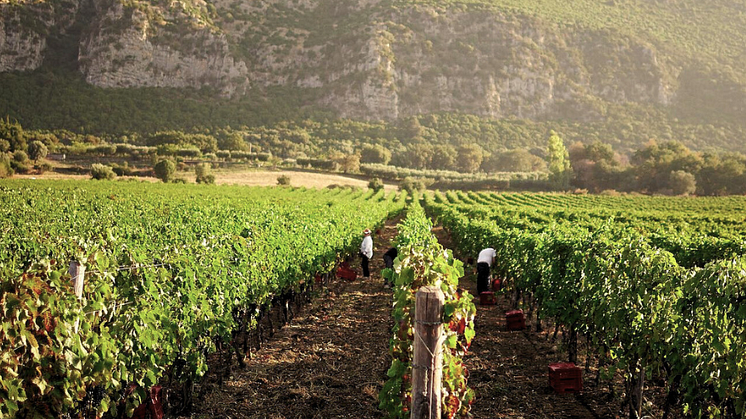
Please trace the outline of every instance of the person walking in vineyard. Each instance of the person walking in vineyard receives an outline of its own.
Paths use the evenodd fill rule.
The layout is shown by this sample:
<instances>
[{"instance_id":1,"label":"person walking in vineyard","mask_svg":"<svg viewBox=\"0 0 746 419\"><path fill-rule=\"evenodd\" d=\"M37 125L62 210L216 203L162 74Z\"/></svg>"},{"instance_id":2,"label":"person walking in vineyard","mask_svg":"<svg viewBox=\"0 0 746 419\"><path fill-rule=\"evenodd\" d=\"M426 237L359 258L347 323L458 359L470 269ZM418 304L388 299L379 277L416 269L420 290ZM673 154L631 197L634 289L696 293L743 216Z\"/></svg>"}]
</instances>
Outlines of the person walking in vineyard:
<instances>
[{"instance_id":1,"label":"person walking in vineyard","mask_svg":"<svg viewBox=\"0 0 746 419\"><path fill-rule=\"evenodd\" d=\"M496 252L494 248L484 248L479 254L477 261L477 290L479 294L490 290L490 271L496 257Z\"/></svg>"},{"instance_id":2,"label":"person walking in vineyard","mask_svg":"<svg viewBox=\"0 0 746 419\"><path fill-rule=\"evenodd\" d=\"M365 229L363 233L364 237L360 247L360 254L362 259L361 263L363 275L366 279L370 277L369 266L369 261L373 255L373 243L371 235L371 231L369 229Z\"/></svg>"}]
</instances>

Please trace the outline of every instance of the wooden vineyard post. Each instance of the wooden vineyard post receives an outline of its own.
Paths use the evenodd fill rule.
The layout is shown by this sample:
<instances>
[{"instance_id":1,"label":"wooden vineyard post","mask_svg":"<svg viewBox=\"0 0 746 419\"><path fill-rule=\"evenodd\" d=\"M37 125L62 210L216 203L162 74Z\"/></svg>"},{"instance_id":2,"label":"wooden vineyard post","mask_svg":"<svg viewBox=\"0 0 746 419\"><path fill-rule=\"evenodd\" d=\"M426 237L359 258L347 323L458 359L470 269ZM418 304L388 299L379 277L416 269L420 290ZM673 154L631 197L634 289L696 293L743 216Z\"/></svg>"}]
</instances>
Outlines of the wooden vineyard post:
<instances>
[{"instance_id":1,"label":"wooden vineyard post","mask_svg":"<svg viewBox=\"0 0 746 419\"><path fill-rule=\"evenodd\" d=\"M74 292L78 299L82 298L83 289L85 272L86 268L81 264L77 261L71 261L69 267L69 272L71 276L73 283ZM79 319L76 319L74 326L74 330L77 335L79 328Z\"/></svg>"},{"instance_id":2,"label":"wooden vineyard post","mask_svg":"<svg viewBox=\"0 0 746 419\"><path fill-rule=\"evenodd\" d=\"M443 334L442 315L444 303L444 295L438 287L428 286L422 288L416 293L414 346L412 381L412 396L411 419L440 419L441 415L442 357L442 342L441 338Z\"/></svg>"},{"instance_id":3,"label":"wooden vineyard post","mask_svg":"<svg viewBox=\"0 0 746 419\"><path fill-rule=\"evenodd\" d=\"M69 272L72 278L74 289L75 294L79 299L82 297L84 281L85 272L86 268L81 264L77 261L71 261L69 267Z\"/></svg>"}]
</instances>

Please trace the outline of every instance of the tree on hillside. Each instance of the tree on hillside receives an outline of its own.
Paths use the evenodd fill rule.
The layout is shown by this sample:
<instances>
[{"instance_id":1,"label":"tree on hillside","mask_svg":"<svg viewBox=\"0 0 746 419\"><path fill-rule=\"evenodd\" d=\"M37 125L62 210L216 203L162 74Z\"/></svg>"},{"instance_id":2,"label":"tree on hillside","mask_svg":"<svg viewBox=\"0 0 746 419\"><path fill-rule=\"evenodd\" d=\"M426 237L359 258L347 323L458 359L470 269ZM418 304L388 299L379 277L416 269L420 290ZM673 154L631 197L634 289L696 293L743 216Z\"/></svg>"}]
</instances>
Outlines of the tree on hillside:
<instances>
[{"instance_id":1,"label":"tree on hillside","mask_svg":"<svg viewBox=\"0 0 746 419\"><path fill-rule=\"evenodd\" d=\"M153 134L148 137L146 144L150 146L160 146L166 144L178 146L177 148L197 147L202 153L209 153L218 151L218 144L217 139L210 135L202 134L187 134L180 131L165 131Z\"/></svg>"},{"instance_id":2,"label":"tree on hillside","mask_svg":"<svg viewBox=\"0 0 746 419\"><path fill-rule=\"evenodd\" d=\"M405 150L402 160L403 166L416 169L424 169L430 166L433 154L433 150L432 146L424 142L415 142L408 145Z\"/></svg>"},{"instance_id":3,"label":"tree on hillside","mask_svg":"<svg viewBox=\"0 0 746 419\"><path fill-rule=\"evenodd\" d=\"M696 176L702 166L703 161L701 156L691 151L679 141L670 141L660 144L651 140L645 147L636 151L632 158L632 163L635 167L636 178L638 190L654 193L667 191L671 189L670 185L671 173L675 171L684 171Z\"/></svg>"},{"instance_id":4,"label":"tree on hillside","mask_svg":"<svg viewBox=\"0 0 746 419\"><path fill-rule=\"evenodd\" d=\"M420 123L418 117L412 116L402 120L400 124L400 128L403 138L410 139L414 139L421 138L425 131L424 127Z\"/></svg>"},{"instance_id":5,"label":"tree on hillside","mask_svg":"<svg viewBox=\"0 0 746 419\"><path fill-rule=\"evenodd\" d=\"M11 160L9 154L0 152L0 179L10 177L14 174L14 170L11 165Z\"/></svg>"},{"instance_id":6,"label":"tree on hillside","mask_svg":"<svg viewBox=\"0 0 746 419\"><path fill-rule=\"evenodd\" d=\"M614 152L611 146L597 140L587 145L578 142L571 144L568 149L569 157L573 173L572 185L576 187L586 189L592 192L599 192L609 189L624 189L623 180L627 174L626 166L622 164L622 157Z\"/></svg>"},{"instance_id":7,"label":"tree on hillside","mask_svg":"<svg viewBox=\"0 0 746 419\"><path fill-rule=\"evenodd\" d=\"M360 156L356 154L346 154L348 155L343 155L338 159L336 160L339 165L340 170L341 170L345 173L350 173L359 172L360 168Z\"/></svg>"},{"instance_id":8,"label":"tree on hillside","mask_svg":"<svg viewBox=\"0 0 746 419\"><path fill-rule=\"evenodd\" d=\"M705 153L703 157L702 167L696 177L696 181L698 190L697 193L701 195L715 195L742 194L746 193L746 157L737 153L725 153L721 154Z\"/></svg>"},{"instance_id":9,"label":"tree on hillside","mask_svg":"<svg viewBox=\"0 0 746 419\"><path fill-rule=\"evenodd\" d=\"M243 151L249 149L242 135L237 132L233 132L226 137L223 141L219 142L219 148L225 150L234 150Z\"/></svg>"},{"instance_id":10,"label":"tree on hillside","mask_svg":"<svg viewBox=\"0 0 746 419\"><path fill-rule=\"evenodd\" d=\"M693 174L680 170L670 172L669 186L673 195L688 195L693 194L696 190L696 180Z\"/></svg>"},{"instance_id":11,"label":"tree on hillside","mask_svg":"<svg viewBox=\"0 0 746 419\"><path fill-rule=\"evenodd\" d=\"M572 170L569 157L569 153L562 140L556 132L551 131L547 147L547 160L549 172L549 181L556 189L565 190L570 186L570 180L572 176Z\"/></svg>"},{"instance_id":12,"label":"tree on hillside","mask_svg":"<svg viewBox=\"0 0 746 419\"><path fill-rule=\"evenodd\" d=\"M401 191L406 191L410 194L414 194L416 192L424 191L426 188L424 181L420 179L415 179L410 177L406 177L399 183L398 190Z\"/></svg>"},{"instance_id":13,"label":"tree on hillside","mask_svg":"<svg viewBox=\"0 0 746 419\"><path fill-rule=\"evenodd\" d=\"M433 152L430 164L430 168L436 170L455 170L456 159L458 155L457 150L453 146L446 144L442 145L436 145L431 148Z\"/></svg>"},{"instance_id":14,"label":"tree on hillside","mask_svg":"<svg viewBox=\"0 0 746 419\"><path fill-rule=\"evenodd\" d=\"M379 163L384 165L388 164L391 159L392 152L383 146L379 144L365 144L360 153L360 163Z\"/></svg>"},{"instance_id":15,"label":"tree on hillside","mask_svg":"<svg viewBox=\"0 0 746 419\"><path fill-rule=\"evenodd\" d=\"M147 137L146 145L151 146L156 146L164 144L171 144L178 145L187 144L186 136L187 135L180 131L167 131L163 132L157 132Z\"/></svg>"},{"instance_id":16,"label":"tree on hillside","mask_svg":"<svg viewBox=\"0 0 746 419\"><path fill-rule=\"evenodd\" d=\"M26 152L21 150L17 150L13 153L13 157L10 163L12 168L15 172L24 174L30 172L32 167L31 166L29 158Z\"/></svg>"},{"instance_id":17,"label":"tree on hillside","mask_svg":"<svg viewBox=\"0 0 746 419\"><path fill-rule=\"evenodd\" d=\"M495 172L534 172L546 170L546 162L539 157L532 154L528 151L523 149L517 149L501 152L494 153L488 158L483 161L482 167L485 171L490 173Z\"/></svg>"},{"instance_id":18,"label":"tree on hillside","mask_svg":"<svg viewBox=\"0 0 746 419\"><path fill-rule=\"evenodd\" d=\"M41 159L45 159L48 154L48 149L46 145L42 142L37 140L31 142L28 147L28 152L29 158L36 162Z\"/></svg>"},{"instance_id":19,"label":"tree on hillside","mask_svg":"<svg viewBox=\"0 0 746 419\"><path fill-rule=\"evenodd\" d=\"M9 151L27 151L27 143L26 136L22 127L17 121L11 122L9 118L4 119L6 120L0 119L0 140L7 140L10 146Z\"/></svg>"},{"instance_id":20,"label":"tree on hillside","mask_svg":"<svg viewBox=\"0 0 746 419\"><path fill-rule=\"evenodd\" d=\"M25 134L28 143L35 141L40 141L51 150L55 148L60 142L58 136L54 133L48 132L34 131L28 132L28 130Z\"/></svg>"},{"instance_id":21,"label":"tree on hillside","mask_svg":"<svg viewBox=\"0 0 746 419\"><path fill-rule=\"evenodd\" d=\"M199 148L202 153L215 153L218 149L218 144L217 139L210 135L200 134L193 134L187 137L190 144Z\"/></svg>"},{"instance_id":22,"label":"tree on hillside","mask_svg":"<svg viewBox=\"0 0 746 419\"><path fill-rule=\"evenodd\" d=\"M283 139L302 146L307 146L311 145L312 141L311 135L304 129L282 129L278 131L278 135Z\"/></svg>"},{"instance_id":23,"label":"tree on hillside","mask_svg":"<svg viewBox=\"0 0 746 419\"><path fill-rule=\"evenodd\" d=\"M456 165L459 171L469 173L473 173L479 170L484 156L484 150L477 144L472 143L460 146L458 149L457 153Z\"/></svg>"}]
</instances>

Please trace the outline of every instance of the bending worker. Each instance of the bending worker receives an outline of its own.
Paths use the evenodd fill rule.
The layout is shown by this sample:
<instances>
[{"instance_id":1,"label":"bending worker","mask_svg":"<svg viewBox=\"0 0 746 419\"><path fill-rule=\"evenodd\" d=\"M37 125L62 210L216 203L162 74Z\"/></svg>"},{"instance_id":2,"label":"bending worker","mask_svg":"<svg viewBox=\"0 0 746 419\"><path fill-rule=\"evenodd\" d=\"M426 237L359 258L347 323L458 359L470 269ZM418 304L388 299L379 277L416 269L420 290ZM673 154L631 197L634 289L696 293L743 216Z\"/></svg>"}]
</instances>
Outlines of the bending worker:
<instances>
[{"instance_id":1,"label":"bending worker","mask_svg":"<svg viewBox=\"0 0 746 419\"><path fill-rule=\"evenodd\" d=\"M490 290L490 273L491 267L495 260L496 256L496 252L494 248L486 248L479 252L477 263L477 290L479 294Z\"/></svg>"}]
</instances>

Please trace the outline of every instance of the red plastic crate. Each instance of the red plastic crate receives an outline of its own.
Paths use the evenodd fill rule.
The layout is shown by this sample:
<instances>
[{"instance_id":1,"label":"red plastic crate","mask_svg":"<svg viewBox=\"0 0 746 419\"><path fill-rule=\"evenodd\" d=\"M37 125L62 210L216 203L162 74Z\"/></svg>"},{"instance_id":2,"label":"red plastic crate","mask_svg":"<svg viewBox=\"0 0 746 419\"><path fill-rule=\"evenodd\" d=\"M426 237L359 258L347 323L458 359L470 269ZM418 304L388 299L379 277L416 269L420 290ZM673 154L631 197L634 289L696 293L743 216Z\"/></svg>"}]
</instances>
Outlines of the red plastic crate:
<instances>
[{"instance_id":1,"label":"red plastic crate","mask_svg":"<svg viewBox=\"0 0 746 419\"><path fill-rule=\"evenodd\" d=\"M582 391L582 372L580 368L571 363L554 363L549 365L549 385L559 394L574 393Z\"/></svg>"},{"instance_id":2,"label":"red plastic crate","mask_svg":"<svg viewBox=\"0 0 746 419\"><path fill-rule=\"evenodd\" d=\"M337 270L336 275L338 278L352 281L356 279L357 275L355 271L350 268L344 266L340 266Z\"/></svg>"},{"instance_id":3,"label":"red plastic crate","mask_svg":"<svg viewBox=\"0 0 746 419\"><path fill-rule=\"evenodd\" d=\"M480 305L494 305L496 304L496 300L493 292L487 291L480 293Z\"/></svg>"},{"instance_id":4,"label":"red plastic crate","mask_svg":"<svg viewBox=\"0 0 746 419\"><path fill-rule=\"evenodd\" d=\"M522 310L514 310L506 312L506 324L508 330L522 330L526 328L525 316Z\"/></svg>"}]
</instances>

